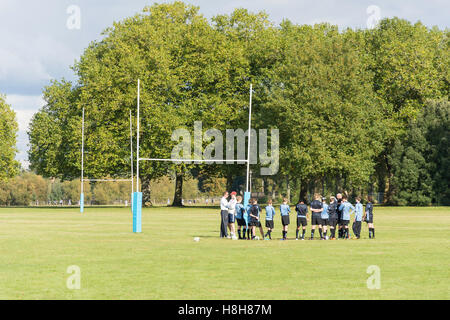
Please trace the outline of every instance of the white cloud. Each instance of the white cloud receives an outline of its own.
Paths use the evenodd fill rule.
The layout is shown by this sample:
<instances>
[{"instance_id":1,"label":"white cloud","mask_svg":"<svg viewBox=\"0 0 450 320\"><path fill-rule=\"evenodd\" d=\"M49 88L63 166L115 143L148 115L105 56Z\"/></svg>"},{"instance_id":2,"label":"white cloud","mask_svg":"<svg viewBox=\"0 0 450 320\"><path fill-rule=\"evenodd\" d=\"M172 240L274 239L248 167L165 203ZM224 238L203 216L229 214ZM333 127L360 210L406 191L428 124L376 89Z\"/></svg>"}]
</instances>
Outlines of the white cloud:
<instances>
[{"instance_id":1,"label":"white cloud","mask_svg":"<svg viewBox=\"0 0 450 320\"><path fill-rule=\"evenodd\" d=\"M19 130L17 140L17 147L19 152L15 158L21 161L23 166L26 168L28 167L27 155L28 145L28 137L27 132L29 124L33 116L39 109L45 105L45 102L41 96L8 95L6 97L6 101L12 108L15 112L17 121L19 126Z\"/></svg>"}]
</instances>

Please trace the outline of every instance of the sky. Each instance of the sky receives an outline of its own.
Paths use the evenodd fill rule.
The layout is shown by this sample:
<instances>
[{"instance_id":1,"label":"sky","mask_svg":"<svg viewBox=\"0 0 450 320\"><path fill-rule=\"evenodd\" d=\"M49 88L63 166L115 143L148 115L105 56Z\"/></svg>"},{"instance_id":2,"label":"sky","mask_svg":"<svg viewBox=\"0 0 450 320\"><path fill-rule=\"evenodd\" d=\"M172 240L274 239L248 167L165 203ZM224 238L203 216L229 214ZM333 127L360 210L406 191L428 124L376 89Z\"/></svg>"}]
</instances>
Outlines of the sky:
<instances>
[{"instance_id":1,"label":"sky","mask_svg":"<svg viewBox=\"0 0 450 320\"><path fill-rule=\"evenodd\" d=\"M101 32L112 24L141 11L146 5L152 5L156 1L134 0L0 0L0 94L5 94L7 103L15 110L19 126L17 159L26 167L28 146L27 131L30 119L45 103L42 97L42 90L53 79L75 80L71 67L91 41L101 39ZM221 14L231 13L235 8L246 8L253 12L266 11L273 22L278 23L285 19L300 24L310 24L325 22L337 25L341 28L369 28L380 18L396 16L414 22L420 21L430 27L437 25L441 30L447 28L450 15L450 1L446 0L318 0L243 0L239 1L185 0L184 2L199 6L202 14L208 18ZM161 0L157 3L169 2Z\"/></svg>"}]
</instances>

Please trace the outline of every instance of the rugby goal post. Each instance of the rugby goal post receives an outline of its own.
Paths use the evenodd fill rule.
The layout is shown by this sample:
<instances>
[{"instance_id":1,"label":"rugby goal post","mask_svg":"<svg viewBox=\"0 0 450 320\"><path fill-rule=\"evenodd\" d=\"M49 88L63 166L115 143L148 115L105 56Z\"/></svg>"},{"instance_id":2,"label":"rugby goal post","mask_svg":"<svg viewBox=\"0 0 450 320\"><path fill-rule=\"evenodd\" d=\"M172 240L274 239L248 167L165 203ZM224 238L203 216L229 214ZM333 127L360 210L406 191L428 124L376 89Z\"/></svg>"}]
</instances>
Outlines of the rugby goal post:
<instances>
[{"instance_id":1,"label":"rugby goal post","mask_svg":"<svg viewBox=\"0 0 450 320\"><path fill-rule=\"evenodd\" d=\"M169 159L147 158L140 158L140 81L138 78L137 93L137 137L136 139L137 143L136 186L136 190L133 194L132 206L133 216L133 233L142 233L142 192L140 191L139 180L139 165L140 161L176 162L205 163L213 163L218 162L231 163L240 162L246 163L247 167L246 178L246 191L244 194L244 208L246 208L249 202L251 195L250 185L249 181L250 177L250 157L252 110L252 102L253 88L251 83L250 86L249 118L247 159L243 160L215 160L183 159Z\"/></svg>"},{"instance_id":2,"label":"rugby goal post","mask_svg":"<svg viewBox=\"0 0 450 320\"><path fill-rule=\"evenodd\" d=\"M85 155L84 146L85 118L85 108L83 108L82 115L82 139L81 162L81 182L80 205L80 213L84 213L84 182L131 182L131 202L130 204L133 211L133 204L134 184L133 173L134 175L133 168L133 143L132 120L132 114L131 109L129 114L130 136L130 148L131 178L129 179L85 179L84 176L84 153Z\"/></svg>"}]
</instances>

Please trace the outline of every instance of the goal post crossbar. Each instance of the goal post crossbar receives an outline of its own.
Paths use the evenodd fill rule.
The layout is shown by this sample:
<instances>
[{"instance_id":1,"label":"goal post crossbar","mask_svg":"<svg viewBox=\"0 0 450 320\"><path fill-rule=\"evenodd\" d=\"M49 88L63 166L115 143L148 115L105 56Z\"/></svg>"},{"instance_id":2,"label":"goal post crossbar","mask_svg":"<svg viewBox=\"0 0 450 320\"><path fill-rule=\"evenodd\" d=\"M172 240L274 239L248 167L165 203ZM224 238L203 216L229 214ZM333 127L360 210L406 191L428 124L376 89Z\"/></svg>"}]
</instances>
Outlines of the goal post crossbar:
<instances>
[{"instance_id":1,"label":"goal post crossbar","mask_svg":"<svg viewBox=\"0 0 450 320\"><path fill-rule=\"evenodd\" d=\"M134 180L132 179L82 179L82 182L131 182Z\"/></svg>"},{"instance_id":2,"label":"goal post crossbar","mask_svg":"<svg viewBox=\"0 0 450 320\"><path fill-rule=\"evenodd\" d=\"M215 159L217 160L209 159L167 159L147 158L140 158L139 161L148 161L169 162L178 162L185 163L183 162L203 163L237 163L246 163L249 161L247 160L229 160Z\"/></svg>"}]
</instances>

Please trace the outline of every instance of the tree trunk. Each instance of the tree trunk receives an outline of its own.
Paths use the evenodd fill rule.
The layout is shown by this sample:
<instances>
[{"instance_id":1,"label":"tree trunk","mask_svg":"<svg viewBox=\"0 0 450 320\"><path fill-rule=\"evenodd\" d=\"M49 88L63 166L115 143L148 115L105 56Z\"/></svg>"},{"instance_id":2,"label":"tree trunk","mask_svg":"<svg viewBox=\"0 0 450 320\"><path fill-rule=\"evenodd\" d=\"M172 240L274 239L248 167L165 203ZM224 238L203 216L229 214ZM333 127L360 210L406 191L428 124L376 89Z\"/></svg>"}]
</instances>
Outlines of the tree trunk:
<instances>
[{"instance_id":1,"label":"tree trunk","mask_svg":"<svg viewBox=\"0 0 450 320\"><path fill-rule=\"evenodd\" d=\"M276 196L276 186L277 188L276 178L275 178L273 179L272 180L272 189L271 191L272 195L272 199L275 200Z\"/></svg>"},{"instance_id":2,"label":"tree trunk","mask_svg":"<svg viewBox=\"0 0 450 320\"><path fill-rule=\"evenodd\" d=\"M394 186L392 184L392 179L393 175L392 173L392 169L389 163L388 158L387 156L384 157L385 161L387 176L385 188L385 192L384 203L390 205L394 204L392 199L395 192L394 190Z\"/></svg>"},{"instance_id":3,"label":"tree trunk","mask_svg":"<svg viewBox=\"0 0 450 320\"><path fill-rule=\"evenodd\" d=\"M264 196L268 196L269 195L268 186L268 181L267 177L263 177L262 182L263 180L263 188Z\"/></svg>"},{"instance_id":4,"label":"tree trunk","mask_svg":"<svg viewBox=\"0 0 450 320\"><path fill-rule=\"evenodd\" d=\"M231 170L227 170L226 185L226 190L231 193L232 191L236 191L237 190L232 190L233 186L233 177L232 172Z\"/></svg>"},{"instance_id":5,"label":"tree trunk","mask_svg":"<svg viewBox=\"0 0 450 320\"><path fill-rule=\"evenodd\" d=\"M290 203L291 199L291 195L290 180L289 176L286 176L286 190L287 188L286 195L287 200L288 198L288 203Z\"/></svg>"},{"instance_id":6,"label":"tree trunk","mask_svg":"<svg viewBox=\"0 0 450 320\"><path fill-rule=\"evenodd\" d=\"M300 187L299 201L303 201L307 202L306 201L308 190L308 181L304 180L301 180Z\"/></svg>"},{"instance_id":7,"label":"tree trunk","mask_svg":"<svg viewBox=\"0 0 450 320\"><path fill-rule=\"evenodd\" d=\"M145 207L149 207L153 205L152 201L151 200L151 178L146 176L144 176L141 181L142 183L141 187L142 189L142 205Z\"/></svg>"},{"instance_id":8,"label":"tree trunk","mask_svg":"<svg viewBox=\"0 0 450 320\"><path fill-rule=\"evenodd\" d=\"M175 191L174 198L172 206L177 207L181 207L183 206L182 199L183 183L184 177L184 173L182 172L176 172L176 176Z\"/></svg>"}]
</instances>

